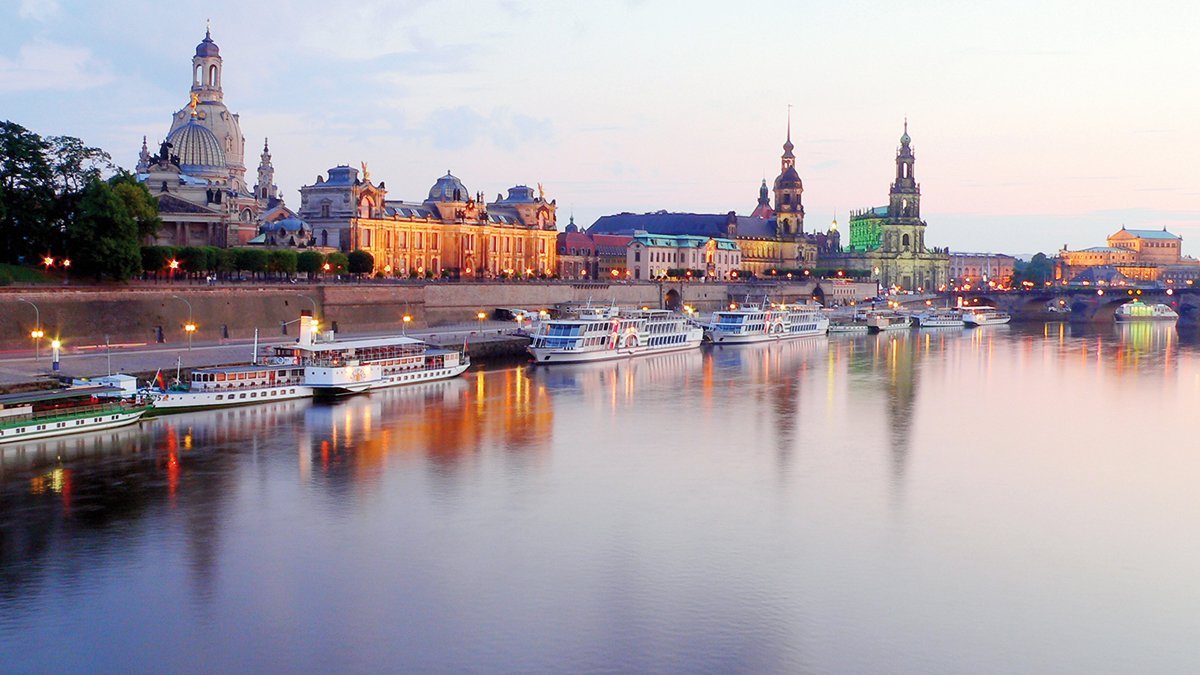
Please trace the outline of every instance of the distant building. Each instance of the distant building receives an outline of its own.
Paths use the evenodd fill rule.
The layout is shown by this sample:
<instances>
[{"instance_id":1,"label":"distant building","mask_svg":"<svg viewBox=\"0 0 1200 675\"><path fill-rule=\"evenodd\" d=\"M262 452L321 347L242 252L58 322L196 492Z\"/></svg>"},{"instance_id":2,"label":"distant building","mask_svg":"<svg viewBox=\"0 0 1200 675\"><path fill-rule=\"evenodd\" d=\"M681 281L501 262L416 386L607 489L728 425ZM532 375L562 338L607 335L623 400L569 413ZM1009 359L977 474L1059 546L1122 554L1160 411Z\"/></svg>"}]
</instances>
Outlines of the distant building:
<instances>
[{"instance_id":1,"label":"distant building","mask_svg":"<svg viewBox=\"0 0 1200 675\"><path fill-rule=\"evenodd\" d=\"M1059 282L1077 283L1103 281L1110 277L1120 282L1132 282L1185 281L1200 278L1200 260L1182 256L1181 237L1165 230L1127 229L1123 227L1107 239L1107 246L1070 250L1065 245L1059 252L1055 262L1055 279ZM1092 268L1110 268L1110 272L1101 274ZM1120 277L1113 276L1113 272L1118 273Z\"/></svg>"},{"instance_id":2,"label":"distant building","mask_svg":"<svg viewBox=\"0 0 1200 675\"><path fill-rule=\"evenodd\" d=\"M155 238L145 243L179 246L236 246L246 244L259 233L266 214L278 221L294 215L284 207L274 182L274 170L265 140L255 186L249 187L245 182L244 144L239 115L230 112L222 100L223 62L217 45L206 30L206 36L197 46L192 61L192 81L189 103L173 115L171 126L157 153L152 154L144 136L136 170L138 177L157 199L163 225Z\"/></svg>"},{"instance_id":3,"label":"distant building","mask_svg":"<svg viewBox=\"0 0 1200 675\"><path fill-rule=\"evenodd\" d=\"M633 236L594 234L579 231L572 217L564 232L558 234L556 244L558 276L565 279L586 280L625 278L627 269L627 248Z\"/></svg>"},{"instance_id":4,"label":"distant building","mask_svg":"<svg viewBox=\"0 0 1200 675\"><path fill-rule=\"evenodd\" d=\"M492 203L485 203L482 193L471 194L462 182L449 172L436 180L423 201L388 200L385 183L374 184L364 163L361 178L358 169L343 165L329 169L328 176L318 176L316 182L301 188L300 218L311 227L316 245L344 251L360 249L373 254L376 272L388 275L479 277L550 275L556 270L556 202L546 200L541 192L520 184L509 189L507 196L499 195Z\"/></svg>"},{"instance_id":5,"label":"distant building","mask_svg":"<svg viewBox=\"0 0 1200 675\"><path fill-rule=\"evenodd\" d=\"M914 175L915 156L906 123L896 158L896 175L891 187L888 206L853 212L850 221L850 243L842 253L822 257L821 266L842 268L874 279L885 288L895 287L903 290L936 289L947 284L950 277L950 259L947 249L926 247L925 236L927 224L920 217L920 187Z\"/></svg>"},{"instance_id":6,"label":"distant building","mask_svg":"<svg viewBox=\"0 0 1200 675\"><path fill-rule=\"evenodd\" d=\"M636 280L661 278L670 276L679 277L710 278L724 280L731 279L741 265L741 253L736 243L730 239L687 235L667 235L636 232L627 248L627 268L632 271L632 278Z\"/></svg>"},{"instance_id":7,"label":"distant building","mask_svg":"<svg viewBox=\"0 0 1200 675\"><path fill-rule=\"evenodd\" d=\"M1007 286L1011 283L1015 270L1016 257L1008 255L993 253L950 252L950 279L958 283L994 282L1001 286Z\"/></svg>"}]
</instances>

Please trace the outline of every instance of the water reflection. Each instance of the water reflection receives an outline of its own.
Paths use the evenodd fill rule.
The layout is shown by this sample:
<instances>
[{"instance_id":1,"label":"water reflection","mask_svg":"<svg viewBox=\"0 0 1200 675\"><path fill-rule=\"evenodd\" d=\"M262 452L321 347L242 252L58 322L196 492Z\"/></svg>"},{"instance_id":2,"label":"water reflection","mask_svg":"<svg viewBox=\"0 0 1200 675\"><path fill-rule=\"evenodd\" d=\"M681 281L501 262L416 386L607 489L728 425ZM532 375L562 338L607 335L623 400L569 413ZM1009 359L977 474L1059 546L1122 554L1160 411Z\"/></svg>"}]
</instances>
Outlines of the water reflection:
<instances>
[{"instance_id":1,"label":"water reflection","mask_svg":"<svg viewBox=\"0 0 1200 675\"><path fill-rule=\"evenodd\" d=\"M130 428L0 450L0 653L19 655L12 668L115 670L134 651L167 667L333 669L368 664L399 670L551 670L565 662L583 670L907 670L977 659L1021 665L1132 666L1111 649L1028 663L990 641L1011 631L1022 644L1066 630L1120 631L1156 655L1171 625L1199 627L1186 619L1200 592L1190 584L1166 590L1155 579L1175 579L1161 560L1188 570L1200 562L1178 535L1199 515L1191 497L1190 409L1200 397L1200 351L1167 325L1075 326L1064 324L910 331L714 349L567 367L510 367L325 403L295 401L158 418ZM1134 447L1108 423L1153 411L1159 448ZM1106 625L1070 609L1105 597L1118 577L1131 589ZM322 635L355 653L297 648L294 636ZM1154 573L1097 572L1094 561L1112 559ZM86 649L58 651L64 624ZM1105 537L1093 537L1095 514L1103 514ZM1048 570L1039 593L1025 584Z\"/></svg>"}]
</instances>

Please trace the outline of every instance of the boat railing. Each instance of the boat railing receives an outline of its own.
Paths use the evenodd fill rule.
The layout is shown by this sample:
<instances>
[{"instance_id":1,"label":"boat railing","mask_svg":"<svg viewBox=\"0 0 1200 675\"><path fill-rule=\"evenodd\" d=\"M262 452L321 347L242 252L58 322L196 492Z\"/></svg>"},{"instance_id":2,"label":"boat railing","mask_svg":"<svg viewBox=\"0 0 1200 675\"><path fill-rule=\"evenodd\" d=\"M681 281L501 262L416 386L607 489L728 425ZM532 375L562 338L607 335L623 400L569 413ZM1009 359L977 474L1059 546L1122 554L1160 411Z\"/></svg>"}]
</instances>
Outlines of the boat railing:
<instances>
[{"instance_id":1,"label":"boat railing","mask_svg":"<svg viewBox=\"0 0 1200 675\"><path fill-rule=\"evenodd\" d=\"M31 423L37 423L52 422L63 419L70 419L100 414L122 413L135 411L146 406L128 404L124 402L92 404L37 411L28 414L5 417L0 423L6 426L21 425Z\"/></svg>"}]
</instances>

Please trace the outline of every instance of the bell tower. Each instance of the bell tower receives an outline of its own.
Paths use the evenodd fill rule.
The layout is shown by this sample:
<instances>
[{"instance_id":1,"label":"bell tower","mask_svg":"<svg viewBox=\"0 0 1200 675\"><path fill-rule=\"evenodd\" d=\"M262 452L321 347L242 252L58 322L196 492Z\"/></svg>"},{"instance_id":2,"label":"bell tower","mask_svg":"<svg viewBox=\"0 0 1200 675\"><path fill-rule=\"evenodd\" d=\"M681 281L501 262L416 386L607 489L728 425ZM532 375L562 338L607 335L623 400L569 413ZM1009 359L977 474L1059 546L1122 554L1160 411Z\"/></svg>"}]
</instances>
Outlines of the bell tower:
<instances>
[{"instance_id":1,"label":"bell tower","mask_svg":"<svg viewBox=\"0 0 1200 675\"><path fill-rule=\"evenodd\" d=\"M924 235L925 225L920 216L920 185L916 182L914 172L915 157L911 145L911 139L907 130L907 120L905 120L904 127L896 157L896 175L890 189L887 216L882 227L882 249L888 252L913 255L925 253Z\"/></svg>"},{"instance_id":2,"label":"bell tower","mask_svg":"<svg viewBox=\"0 0 1200 675\"><path fill-rule=\"evenodd\" d=\"M790 112L789 114L786 139L781 157L781 172L775 181L774 188L775 203L774 208L776 223L776 236L783 238L794 238L803 233L804 209L802 203L803 183L795 168L794 146L790 138Z\"/></svg>"},{"instance_id":3,"label":"bell tower","mask_svg":"<svg viewBox=\"0 0 1200 675\"><path fill-rule=\"evenodd\" d=\"M221 82L222 59L219 53L219 48L212 39L210 28L206 28L205 38L197 45L192 64L193 81L191 91L198 101L220 101L223 97Z\"/></svg>"},{"instance_id":4,"label":"bell tower","mask_svg":"<svg viewBox=\"0 0 1200 675\"><path fill-rule=\"evenodd\" d=\"M278 188L273 184L274 172L269 149L268 140L264 138L264 145L257 173L257 183L254 189L256 199L262 204L268 207L277 197Z\"/></svg>"}]
</instances>

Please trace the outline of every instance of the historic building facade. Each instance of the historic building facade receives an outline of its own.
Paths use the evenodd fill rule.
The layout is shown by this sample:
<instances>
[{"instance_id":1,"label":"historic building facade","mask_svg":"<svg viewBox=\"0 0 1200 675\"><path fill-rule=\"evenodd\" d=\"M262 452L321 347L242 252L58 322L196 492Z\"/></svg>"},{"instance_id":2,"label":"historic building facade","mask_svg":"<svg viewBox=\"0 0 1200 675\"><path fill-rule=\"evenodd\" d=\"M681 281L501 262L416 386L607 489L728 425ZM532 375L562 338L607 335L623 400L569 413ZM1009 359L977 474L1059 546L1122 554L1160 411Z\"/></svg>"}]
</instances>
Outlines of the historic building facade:
<instances>
[{"instance_id":1,"label":"historic building facade","mask_svg":"<svg viewBox=\"0 0 1200 675\"><path fill-rule=\"evenodd\" d=\"M1011 283L1015 271L1016 257L1008 255L992 253L950 252L950 279L958 284L965 283L969 284L994 282L998 285L1007 286Z\"/></svg>"},{"instance_id":2,"label":"historic building facade","mask_svg":"<svg viewBox=\"0 0 1200 675\"><path fill-rule=\"evenodd\" d=\"M1070 250L1065 246L1059 252L1055 262L1055 279L1059 282L1077 282L1113 279L1126 282L1153 282L1161 280L1194 279L1200 278L1200 261L1182 255L1182 238L1166 230L1130 229L1122 228L1107 238L1107 246L1091 247L1079 250Z\"/></svg>"},{"instance_id":3,"label":"historic building facade","mask_svg":"<svg viewBox=\"0 0 1200 675\"><path fill-rule=\"evenodd\" d=\"M594 234L579 231L572 217L565 230L556 236L556 254L557 273L560 278L578 280L624 278L627 270L627 247L632 240L632 236Z\"/></svg>"},{"instance_id":4,"label":"historic building facade","mask_svg":"<svg viewBox=\"0 0 1200 675\"><path fill-rule=\"evenodd\" d=\"M388 200L385 183L374 184L364 163L362 171L345 165L332 168L310 185L301 188L300 220L310 227L315 245L345 251L360 249L373 254L376 272L388 275L485 278L551 275L556 271L556 201L547 201L539 185L537 192L520 184L487 204L481 193L473 194L450 172L436 180L423 201Z\"/></svg>"},{"instance_id":5,"label":"historic building facade","mask_svg":"<svg viewBox=\"0 0 1200 675\"><path fill-rule=\"evenodd\" d=\"M742 264L741 253L736 243L730 239L687 235L667 235L636 232L626 249L626 264L634 280L656 279L670 276L708 278L723 280L735 278Z\"/></svg>"},{"instance_id":6,"label":"historic building facade","mask_svg":"<svg viewBox=\"0 0 1200 675\"><path fill-rule=\"evenodd\" d=\"M949 282L949 255L946 249L926 247L925 238L926 224L920 217L920 187L914 173L915 157L906 123L896 158L896 174L890 189L888 206L854 212L850 220L850 244L841 254L832 254L823 258L822 264L840 267L874 279L883 287L905 290L938 289Z\"/></svg>"},{"instance_id":7,"label":"historic building facade","mask_svg":"<svg viewBox=\"0 0 1200 675\"><path fill-rule=\"evenodd\" d=\"M197 46L192 60L190 102L174 114L170 128L157 153L152 154L144 136L137 169L138 177L158 200L163 227L149 244L234 246L246 244L259 233L265 214L278 221L290 216L279 197L269 150L265 142L257 175L257 184L252 187L246 185L244 155L245 139L241 132L239 115L230 112L222 100L223 62L218 47L207 30L205 37Z\"/></svg>"}]
</instances>

